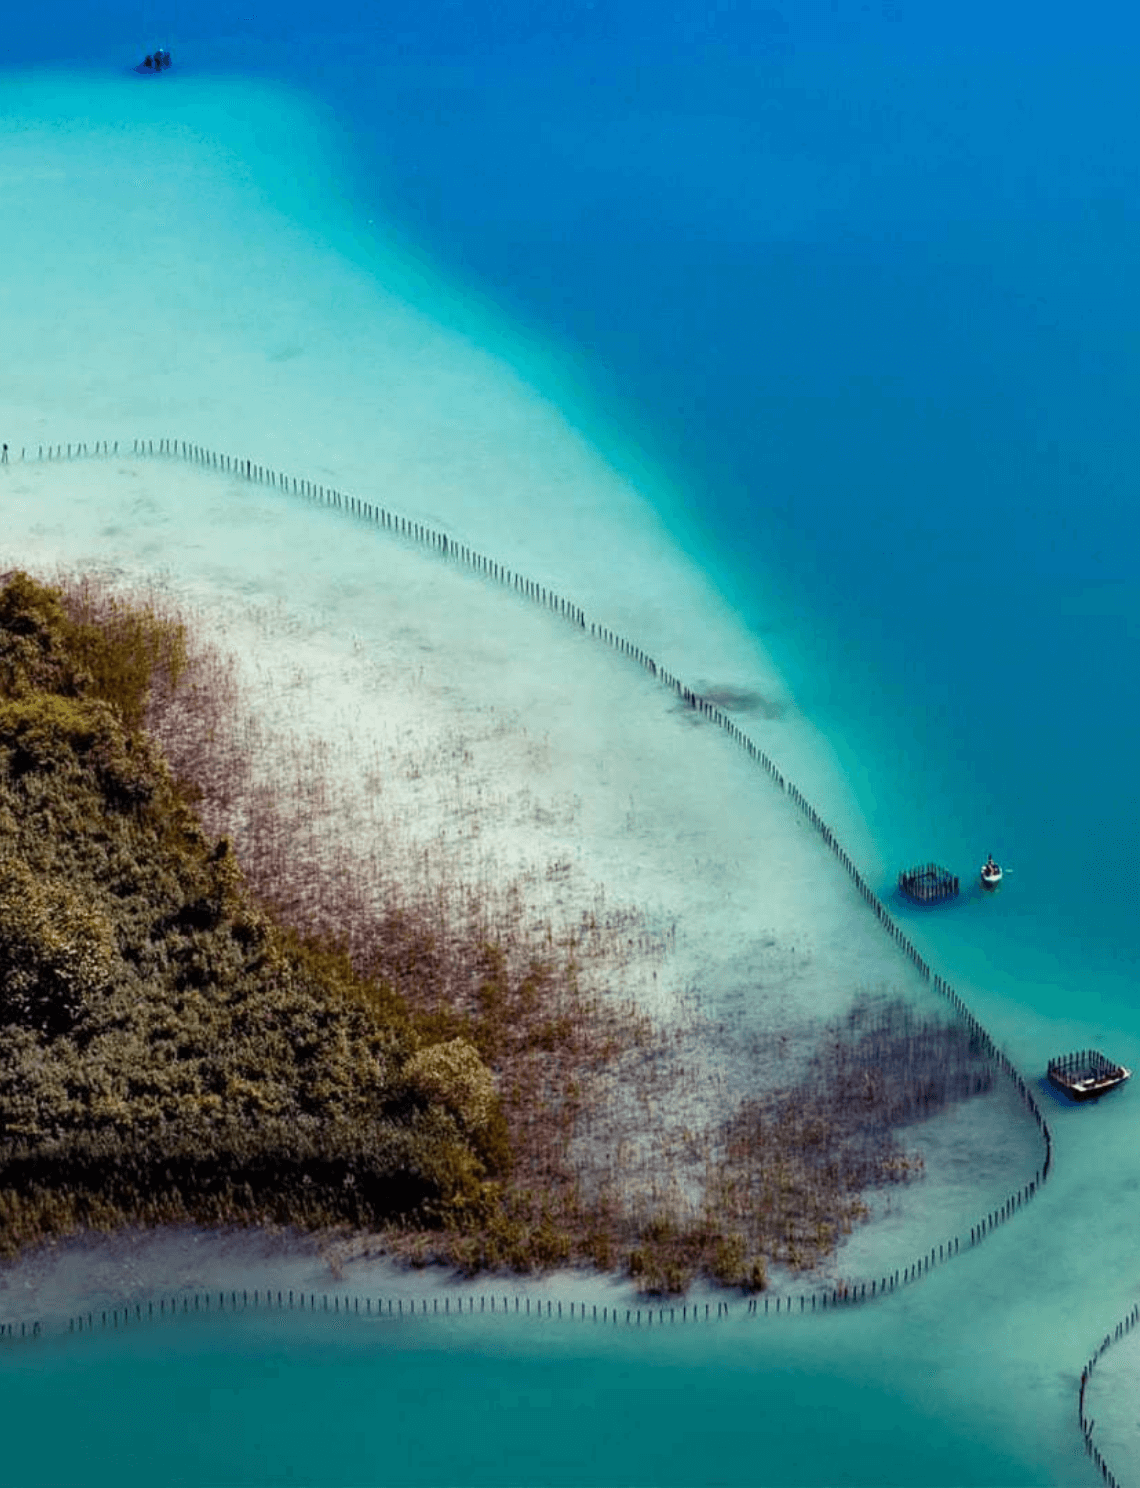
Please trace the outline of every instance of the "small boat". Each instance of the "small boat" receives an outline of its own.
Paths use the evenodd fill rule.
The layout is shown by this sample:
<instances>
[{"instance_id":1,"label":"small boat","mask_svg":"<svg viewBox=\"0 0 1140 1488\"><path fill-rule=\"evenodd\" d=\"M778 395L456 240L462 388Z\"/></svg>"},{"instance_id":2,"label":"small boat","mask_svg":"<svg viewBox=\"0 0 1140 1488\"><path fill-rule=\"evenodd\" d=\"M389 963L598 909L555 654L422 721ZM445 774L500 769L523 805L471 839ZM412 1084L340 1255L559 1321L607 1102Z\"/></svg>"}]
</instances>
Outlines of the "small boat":
<instances>
[{"instance_id":1,"label":"small boat","mask_svg":"<svg viewBox=\"0 0 1140 1488\"><path fill-rule=\"evenodd\" d=\"M981 868L980 875L982 886L987 889L996 889L1002 882L1003 872L1002 868L993 858L991 853Z\"/></svg>"},{"instance_id":2,"label":"small boat","mask_svg":"<svg viewBox=\"0 0 1140 1488\"><path fill-rule=\"evenodd\" d=\"M1132 1070L1114 1063L1096 1050L1086 1050L1051 1060L1047 1071L1049 1082L1076 1101L1083 1101L1097 1097L1123 1084L1131 1077Z\"/></svg>"}]
</instances>

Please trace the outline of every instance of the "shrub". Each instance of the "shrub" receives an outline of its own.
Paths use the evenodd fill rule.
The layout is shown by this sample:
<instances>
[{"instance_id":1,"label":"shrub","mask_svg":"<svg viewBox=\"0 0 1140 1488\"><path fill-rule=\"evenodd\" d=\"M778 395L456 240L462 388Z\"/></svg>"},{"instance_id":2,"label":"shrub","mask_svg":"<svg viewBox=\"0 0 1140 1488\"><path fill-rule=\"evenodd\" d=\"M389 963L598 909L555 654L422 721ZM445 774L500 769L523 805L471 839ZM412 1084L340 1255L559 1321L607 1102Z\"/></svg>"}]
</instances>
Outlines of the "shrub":
<instances>
[{"instance_id":1,"label":"shrub","mask_svg":"<svg viewBox=\"0 0 1140 1488\"><path fill-rule=\"evenodd\" d=\"M409 1086L428 1100L442 1102L457 1116L467 1131L476 1132L488 1124L497 1108L497 1097L494 1078L473 1046L466 1039L456 1038L421 1050L408 1062L404 1074Z\"/></svg>"},{"instance_id":2,"label":"shrub","mask_svg":"<svg viewBox=\"0 0 1140 1488\"><path fill-rule=\"evenodd\" d=\"M0 862L0 1020L55 1036L72 1028L85 1007L108 989L115 956L113 929L107 917L64 884L32 872L20 858Z\"/></svg>"},{"instance_id":3,"label":"shrub","mask_svg":"<svg viewBox=\"0 0 1140 1488\"><path fill-rule=\"evenodd\" d=\"M726 1285L733 1286L739 1285L744 1280L745 1270L744 1264L746 1251L745 1239L737 1233L719 1238L716 1242L709 1267L710 1274L717 1280Z\"/></svg>"}]
</instances>

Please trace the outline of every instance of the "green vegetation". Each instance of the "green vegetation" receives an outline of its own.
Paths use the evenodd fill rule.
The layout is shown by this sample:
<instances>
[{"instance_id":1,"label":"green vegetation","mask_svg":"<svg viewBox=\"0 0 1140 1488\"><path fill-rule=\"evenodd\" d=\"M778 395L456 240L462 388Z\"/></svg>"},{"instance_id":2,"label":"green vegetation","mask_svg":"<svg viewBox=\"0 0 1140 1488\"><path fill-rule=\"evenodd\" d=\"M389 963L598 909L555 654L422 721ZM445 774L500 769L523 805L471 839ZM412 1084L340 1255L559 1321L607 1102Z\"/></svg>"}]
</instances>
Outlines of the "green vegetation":
<instances>
[{"instance_id":1,"label":"green vegetation","mask_svg":"<svg viewBox=\"0 0 1140 1488\"><path fill-rule=\"evenodd\" d=\"M444 1260L468 1272L583 1262L626 1271L648 1293L681 1293L700 1274L745 1290L763 1289L771 1261L809 1269L865 1214L864 1190L917 1175L893 1131L988 1086L991 1072L961 1027L919 1021L900 1004L859 1004L845 1026L826 1029L815 1056L794 1078L714 1120L704 1098L713 1070L652 1029L643 1015L591 990L590 968L620 969L635 941L652 943L639 917L619 910L558 935L530 923L517 885L494 901L460 884L391 885L391 867L349 855L328 865L312 848L307 791L319 789L320 761L301 760L296 777L256 779L250 759L258 744L239 714L232 668L153 602L122 602L90 583L46 587L18 573L0 581L0 1251L75 1228L192 1218L210 1223L267 1221L379 1234L383 1247L415 1264ZM674 1131L659 1117L679 1101L695 1108L696 1131Z\"/></svg>"},{"instance_id":2,"label":"green vegetation","mask_svg":"<svg viewBox=\"0 0 1140 1488\"><path fill-rule=\"evenodd\" d=\"M208 841L171 773L140 730L154 673L162 669L170 686L185 663L185 634L151 610L118 608L101 625L64 607L59 594L17 574L0 591L0 1216L5 1249L70 1224L175 1216L367 1223L393 1218L437 1225L479 1206L496 1165L507 1160L493 1079L473 1047L458 1036L436 1046L392 988L361 979L336 949L305 941L277 924L252 901L228 841Z\"/></svg>"}]
</instances>

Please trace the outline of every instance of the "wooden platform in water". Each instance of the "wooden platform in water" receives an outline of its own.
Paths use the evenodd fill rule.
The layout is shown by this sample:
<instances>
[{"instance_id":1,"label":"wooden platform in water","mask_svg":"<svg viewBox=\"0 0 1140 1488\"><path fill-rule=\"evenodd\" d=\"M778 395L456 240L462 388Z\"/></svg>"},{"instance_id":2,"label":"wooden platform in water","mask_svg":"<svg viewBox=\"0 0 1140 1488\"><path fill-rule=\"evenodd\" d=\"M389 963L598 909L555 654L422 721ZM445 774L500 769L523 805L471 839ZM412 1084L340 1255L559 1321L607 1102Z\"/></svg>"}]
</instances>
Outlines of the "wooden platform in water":
<instances>
[{"instance_id":1,"label":"wooden platform in water","mask_svg":"<svg viewBox=\"0 0 1140 1488\"><path fill-rule=\"evenodd\" d=\"M1109 1060L1097 1050L1085 1050L1050 1060L1047 1072L1050 1082L1077 1101L1092 1099L1121 1085L1130 1078L1130 1070Z\"/></svg>"},{"instance_id":2,"label":"wooden platform in water","mask_svg":"<svg viewBox=\"0 0 1140 1488\"><path fill-rule=\"evenodd\" d=\"M917 903L926 904L938 903L956 897L959 892L959 878L940 866L932 863L901 871L898 878L899 889L908 898Z\"/></svg>"}]
</instances>

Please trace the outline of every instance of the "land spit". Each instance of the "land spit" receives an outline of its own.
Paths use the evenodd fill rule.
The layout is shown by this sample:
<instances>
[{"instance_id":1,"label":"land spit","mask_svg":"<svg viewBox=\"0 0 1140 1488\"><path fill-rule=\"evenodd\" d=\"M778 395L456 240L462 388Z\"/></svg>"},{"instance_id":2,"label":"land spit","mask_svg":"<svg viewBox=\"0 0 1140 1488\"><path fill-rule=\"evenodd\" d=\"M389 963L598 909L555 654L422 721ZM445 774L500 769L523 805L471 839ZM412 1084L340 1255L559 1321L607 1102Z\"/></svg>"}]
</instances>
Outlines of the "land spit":
<instances>
[{"instance_id":1,"label":"land spit","mask_svg":"<svg viewBox=\"0 0 1140 1488\"><path fill-rule=\"evenodd\" d=\"M933 1017L937 1003L880 933L800 817L725 740L622 661L546 615L394 544L353 545L319 513L298 512L240 486L175 470L115 465L101 470L101 531L67 525L65 487L76 471L22 472L19 493L42 512L47 478L57 530L28 530L24 552L5 559L66 564L195 613L195 629L209 640L200 675L217 710L197 732L176 700L152 722L176 761L180 739L197 761L208 829L231 836L253 885L304 929L347 936L357 960L372 955L368 935L411 911L438 946L496 938L524 955L570 956L581 1004L608 1020L616 1045L571 1102L547 1111L540 1090L520 1093L535 1108L530 1158L579 1202L620 1205L632 1230L664 1222L683 1226L708 1208L709 1179L743 1118L820 1069L820 1041L904 998L912 1020ZM1033 1172L1037 1138L1000 1087L963 1107L945 1176L932 1171L913 1106L895 1170L902 1182L875 1206L890 1211L892 1243L916 1252L924 1215L950 1218L940 1177L953 1175L961 1227ZM819 1217L816 1237L786 1234L775 1258L797 1266L828 1250L861 1215L856 1206ZM192 494L204 525L174 574L154 568L162 531ZM776 751L780 721L768 707L747 722ZM312 554L302 605L287 560L291 551ZM753 677L726 679L722 695L755 696ZM846 1270L843 1250L824 1269Z\"/></svg>"}]
</instances>

